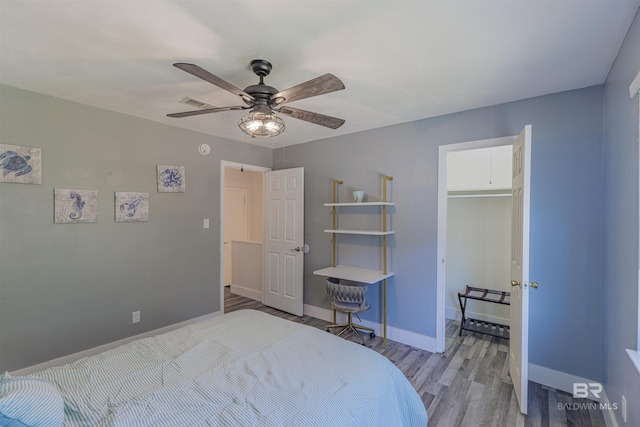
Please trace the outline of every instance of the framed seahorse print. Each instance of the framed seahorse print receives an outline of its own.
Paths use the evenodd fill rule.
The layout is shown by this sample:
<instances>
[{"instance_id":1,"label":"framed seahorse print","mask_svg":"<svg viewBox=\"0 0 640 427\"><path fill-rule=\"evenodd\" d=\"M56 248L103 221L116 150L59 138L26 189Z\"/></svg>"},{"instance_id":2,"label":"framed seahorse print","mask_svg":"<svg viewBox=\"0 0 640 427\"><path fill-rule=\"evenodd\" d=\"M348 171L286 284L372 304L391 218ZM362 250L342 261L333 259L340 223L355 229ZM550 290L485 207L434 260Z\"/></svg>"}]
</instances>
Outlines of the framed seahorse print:
<instances>
[{"instance_id":1,"label":"framed seahorse print","mask_svg":"<svg viewBox=\"0 0 640 427\"><path fill-rule=\"evenodd\" d=\"M54 189L54 223L74 223L97 222L98 211L97 194L97 190Z\"/></svg>"}]
</instances>

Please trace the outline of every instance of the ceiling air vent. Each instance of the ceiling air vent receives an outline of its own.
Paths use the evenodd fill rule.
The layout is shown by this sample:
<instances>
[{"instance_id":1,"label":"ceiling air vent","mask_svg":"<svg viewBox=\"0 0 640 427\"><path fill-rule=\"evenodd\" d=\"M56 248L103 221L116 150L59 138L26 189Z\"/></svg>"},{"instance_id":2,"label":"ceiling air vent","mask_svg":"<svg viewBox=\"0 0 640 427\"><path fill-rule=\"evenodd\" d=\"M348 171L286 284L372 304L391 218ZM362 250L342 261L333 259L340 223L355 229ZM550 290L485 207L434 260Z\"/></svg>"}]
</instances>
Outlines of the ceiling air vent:
<instances>
[{"instance_id":1,"label":"ceiling air vent","mask_svg":"<svg viewBox=\"0 0 640 427\"><path fill-rule=\"evenodd\" d=\"M203 109L214 108L218 108L218 106L190 96L188 96L179 102L198 108Z\"/></svg>"}]
</instances>

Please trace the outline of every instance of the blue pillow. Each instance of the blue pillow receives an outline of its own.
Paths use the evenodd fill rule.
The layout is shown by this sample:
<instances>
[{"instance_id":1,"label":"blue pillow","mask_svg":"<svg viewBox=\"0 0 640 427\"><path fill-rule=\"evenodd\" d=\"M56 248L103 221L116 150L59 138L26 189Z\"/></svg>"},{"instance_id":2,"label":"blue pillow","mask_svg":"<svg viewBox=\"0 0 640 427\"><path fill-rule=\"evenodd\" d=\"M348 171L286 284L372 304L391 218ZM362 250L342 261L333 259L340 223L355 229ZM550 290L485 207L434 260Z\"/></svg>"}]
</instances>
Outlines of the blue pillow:
<instances>
[{"instance_id":1,"label":"blue pillow","mask_svg":"<svg viewBox=\"0 0 640 427\"><path fill-rule=\"evenodd\" d=\"M64 401L57 388L50 382L44 379L32 377L11 377L7 371L0 376L0 425L7 427L60 427L64 419Z\"/></svg>"}]
</instances>

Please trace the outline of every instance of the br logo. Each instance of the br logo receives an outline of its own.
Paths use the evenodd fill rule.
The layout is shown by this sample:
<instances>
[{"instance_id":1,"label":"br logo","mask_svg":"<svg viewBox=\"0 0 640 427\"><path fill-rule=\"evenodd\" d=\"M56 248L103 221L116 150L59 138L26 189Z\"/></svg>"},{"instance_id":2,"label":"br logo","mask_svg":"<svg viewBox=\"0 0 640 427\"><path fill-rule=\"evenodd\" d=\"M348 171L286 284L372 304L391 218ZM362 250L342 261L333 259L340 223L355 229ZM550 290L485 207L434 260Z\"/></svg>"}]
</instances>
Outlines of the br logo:
<instances>
[{"instance_id":1,"label":"br logo","mask_svg":"<svg viewBox=\"0 0 640 427\"><path fill-rule=\"evenodd\" d=\"M600 399L600 395L603 389L602 384L598 383L573 383L573 398L588 398L591 396L596 399Z\"/></svg>"}]
</instances>

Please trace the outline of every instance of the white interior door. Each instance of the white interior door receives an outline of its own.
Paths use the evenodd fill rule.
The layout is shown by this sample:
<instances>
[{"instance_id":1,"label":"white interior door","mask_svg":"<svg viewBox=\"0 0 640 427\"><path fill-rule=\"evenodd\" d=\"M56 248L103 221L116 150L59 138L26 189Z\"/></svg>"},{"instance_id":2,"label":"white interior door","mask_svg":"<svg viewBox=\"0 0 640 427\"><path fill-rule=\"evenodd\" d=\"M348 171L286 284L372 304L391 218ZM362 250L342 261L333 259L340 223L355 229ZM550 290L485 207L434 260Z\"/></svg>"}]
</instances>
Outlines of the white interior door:
<instances>
[{"instance_id":1,"label":"white interior door","mask_svg":"<svg viewBox=\"0 0 640 427\"><path fill-rule=\"evenodd\" d=\"M528 331L529 309L529 225L530 199L529 195L530 181L531 125L526 125L513 144L512 191L511 275L510 333L509 352L509 370L521 412L526 415L528 397L527 393L528 381Z\"/></svg>"},{"instance_id":2,"label":"white interior door","mask_svg":"<svg viewBox=\"0 0 640 427\"><path fill-rule=\"evenodd\" d=\"M304 197L304 168L294 168L282 170L266 172L263 180L264 235L264 287L263 292L264 304L299 316L303 316L303 281Z\"/></svg>"},{"instance_id":3,"label":"white interior door","mask_svg":"<svg viewBox=\"0 0 640 427\"><path fill-rule=\"evenodd\" d=\"M225 188L224 211L224 283L226 287L232 284L232 260L231 241L236 240L246 240L246 202L247 194L245 189Z\"/></svg>"}]
</instances>

